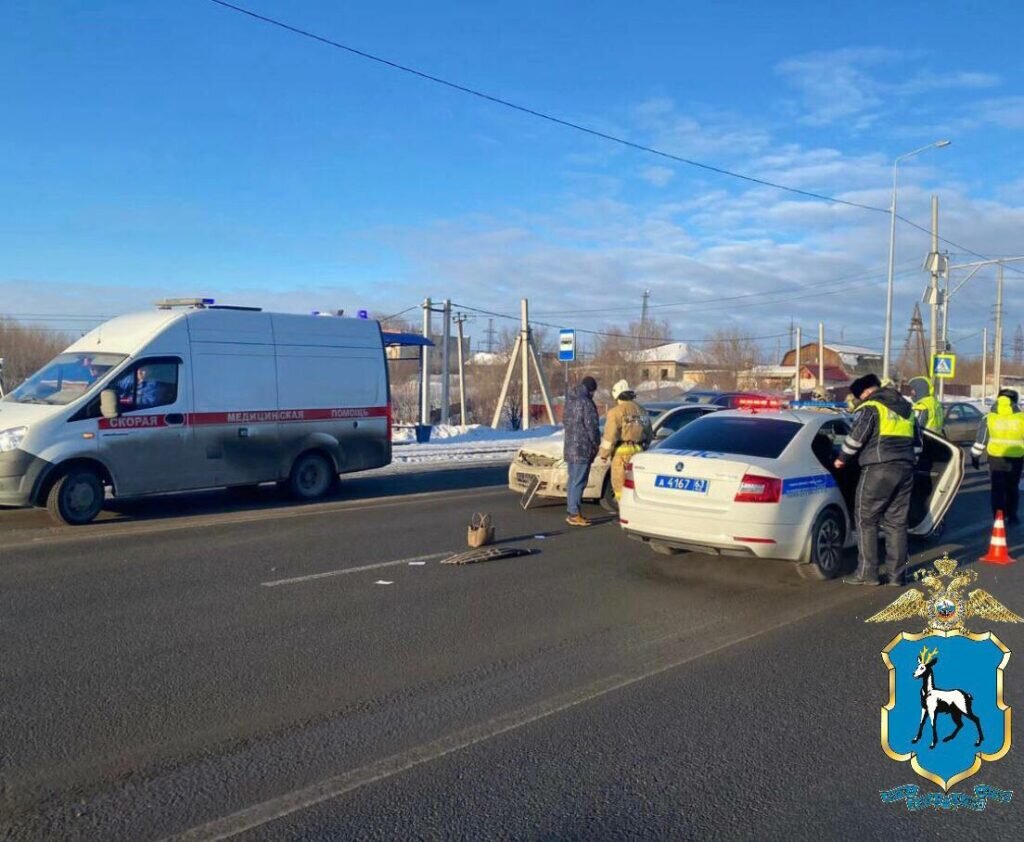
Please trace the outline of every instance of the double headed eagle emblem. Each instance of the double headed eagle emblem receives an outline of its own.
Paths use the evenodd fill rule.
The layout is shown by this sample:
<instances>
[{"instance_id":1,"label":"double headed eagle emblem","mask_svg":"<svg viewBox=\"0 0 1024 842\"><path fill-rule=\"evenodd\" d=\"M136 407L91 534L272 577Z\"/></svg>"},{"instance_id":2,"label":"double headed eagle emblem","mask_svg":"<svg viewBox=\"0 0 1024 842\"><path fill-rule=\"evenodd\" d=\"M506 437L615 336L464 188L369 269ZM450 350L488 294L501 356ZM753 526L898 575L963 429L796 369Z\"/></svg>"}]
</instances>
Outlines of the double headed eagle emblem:
<instances>
[{"instance_id":1,"label":"double headed eagle emblem","mask_svg":"<svg viewBox=\"0 0 1024 842\"><path fill-rule=\"evenodd\" d=\"M958 560L950 559L946 553L943 558L935 561L933 571L919 571L916 578L931 591L927 596L919 590L911 588L883 610L868 618L865 622L891 622L920 617L928 621L924 631L956 631L967 633L965 621L977 617L992 621L1019 623L1024 621L985 590L977 589L965 593L966 589L979 578L975 570L957 570ZM947 585L943 583L943 579L950 579Z\"/></svg>"}]
</instances>

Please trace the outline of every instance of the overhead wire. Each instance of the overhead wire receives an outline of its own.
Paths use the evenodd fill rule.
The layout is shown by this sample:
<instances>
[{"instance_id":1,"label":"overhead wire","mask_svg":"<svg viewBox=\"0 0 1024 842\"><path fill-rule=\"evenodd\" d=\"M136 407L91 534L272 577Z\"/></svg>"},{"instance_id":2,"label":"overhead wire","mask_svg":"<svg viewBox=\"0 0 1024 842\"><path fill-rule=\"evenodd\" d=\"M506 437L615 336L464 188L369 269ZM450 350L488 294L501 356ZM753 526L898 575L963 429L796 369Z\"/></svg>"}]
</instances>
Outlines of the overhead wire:
<instances>
[{"instance_id":1,"label":"overhead wire","mask_svg":"<svg viewBox=\"0 0 1024 842\"><path fill-rule=\"evenodd\" d=\"M444 78L354 47L224 0L208 0L214 4L261 22L390 68L533 117L641 152L699 169L750 183L833 204L889 215L893 210L794 187L681 156L545 112ZM930 235L932 231L898 214L894 214L897 219ZM940 241L979 257L988 258L941 236Z\"/></svg>"}]
</instances>

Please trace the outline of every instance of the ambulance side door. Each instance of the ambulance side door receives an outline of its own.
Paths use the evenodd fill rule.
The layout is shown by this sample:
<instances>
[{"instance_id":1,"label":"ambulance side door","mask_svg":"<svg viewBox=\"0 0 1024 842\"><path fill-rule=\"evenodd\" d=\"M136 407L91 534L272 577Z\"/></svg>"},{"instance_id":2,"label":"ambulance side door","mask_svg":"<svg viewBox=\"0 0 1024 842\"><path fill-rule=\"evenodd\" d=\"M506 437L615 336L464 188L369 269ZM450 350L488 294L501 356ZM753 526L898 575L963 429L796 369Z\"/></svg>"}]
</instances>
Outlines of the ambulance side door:
<instances>
[{"instance_id":1,"label":"ambulance side door","mask_svg":"<svg viewBox=\"0 0 1024 842\"><path fill-rule=\"evenodd\" d=\"M191 487L194 476L194 456L192 442L192 428L189 423L191 389L188 380L188 369L181 356L153 356L139 359L116 376L106 387L117 393L118 415L113 418L98 418L98 452L113 474L117 496L125 496L179 490Z\"/></svg>"}]
</instances>

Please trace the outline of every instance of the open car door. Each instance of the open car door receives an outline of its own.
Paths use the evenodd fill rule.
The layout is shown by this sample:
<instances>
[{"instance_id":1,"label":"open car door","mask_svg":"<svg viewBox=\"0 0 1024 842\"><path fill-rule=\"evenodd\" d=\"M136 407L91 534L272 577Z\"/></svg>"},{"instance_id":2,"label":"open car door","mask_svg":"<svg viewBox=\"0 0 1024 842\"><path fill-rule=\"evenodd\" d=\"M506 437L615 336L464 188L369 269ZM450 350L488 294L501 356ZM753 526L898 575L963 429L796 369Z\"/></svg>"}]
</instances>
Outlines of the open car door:
<instances>
[{"instance_id":1,"label":"open car door","mask_svg":"<svg viewBox=\"0 0 1024 842\"><path fill-rule=\"evenodd\" d=\"M958 492L965 473L965 452L956 444L930 431L924 430L924 449L915 471L915 483L909 519L909 533L916 536L928 536L942 522Z\"/></svg>"}]
</instances>

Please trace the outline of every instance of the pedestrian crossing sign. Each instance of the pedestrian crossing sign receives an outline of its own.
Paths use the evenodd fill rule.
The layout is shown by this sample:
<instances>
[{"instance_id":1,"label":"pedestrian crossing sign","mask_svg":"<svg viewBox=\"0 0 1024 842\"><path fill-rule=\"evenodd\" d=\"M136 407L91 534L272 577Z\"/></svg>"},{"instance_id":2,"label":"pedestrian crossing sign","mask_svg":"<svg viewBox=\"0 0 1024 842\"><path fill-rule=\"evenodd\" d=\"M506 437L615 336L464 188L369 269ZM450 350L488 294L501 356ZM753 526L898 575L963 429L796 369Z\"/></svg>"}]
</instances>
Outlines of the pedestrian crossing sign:
<instances>
[{"instance_id":1,"label":"pedestrian crossing sign","mask_svg":"<svg viewBox=\"0 0 1024 842\"><path fill-rule=\"evenodd\" d=\"M936 354L933 358L932 372L934 377L944 379L949 379L955 377L956 355L952 354Z\"/></svg>"}]
</instances>

